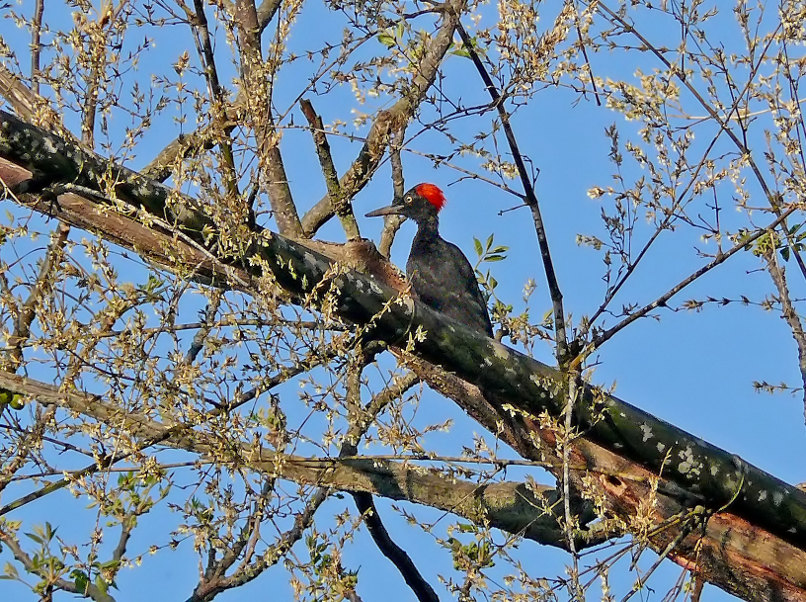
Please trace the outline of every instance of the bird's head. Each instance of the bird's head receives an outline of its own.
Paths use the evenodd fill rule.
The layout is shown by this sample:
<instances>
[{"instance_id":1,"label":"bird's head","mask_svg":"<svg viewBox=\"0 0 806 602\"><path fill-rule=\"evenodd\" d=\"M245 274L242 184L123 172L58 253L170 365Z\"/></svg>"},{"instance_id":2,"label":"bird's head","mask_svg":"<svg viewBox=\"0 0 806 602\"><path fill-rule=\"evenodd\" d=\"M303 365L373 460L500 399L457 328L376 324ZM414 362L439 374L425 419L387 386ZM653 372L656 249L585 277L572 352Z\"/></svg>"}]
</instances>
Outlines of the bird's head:
<instances>
[{"instance_id":1,"label":"bird's head","mask_svg":"<svg viewBox=\"0 0 806 602\"><path fill-rule=\"evenodd\" d=\"M400 215L410 218L419 223L435 218L446 202L443 192L436 185L428 183L421 183L413 187L401 197L394 199L392 205L374 210L365 215L369 217L391 215Z\"/></svg>"}]
</instances>

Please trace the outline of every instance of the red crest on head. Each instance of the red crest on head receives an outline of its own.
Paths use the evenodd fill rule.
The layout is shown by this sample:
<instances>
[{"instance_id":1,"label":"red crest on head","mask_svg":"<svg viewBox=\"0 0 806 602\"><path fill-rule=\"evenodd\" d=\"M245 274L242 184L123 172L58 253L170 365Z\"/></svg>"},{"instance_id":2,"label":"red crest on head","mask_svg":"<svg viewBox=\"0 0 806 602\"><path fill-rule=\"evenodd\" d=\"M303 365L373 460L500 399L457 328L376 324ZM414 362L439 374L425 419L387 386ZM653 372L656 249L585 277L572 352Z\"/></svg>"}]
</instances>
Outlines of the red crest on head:
<instances>
[{"instance_id":1,"label":"red crest on head","mask_svg":"<svg viewBox=\"0 0 806 602\"><path fill-rule=\"evenodd\" d=\"M415 187L417 194L424 198L434 206L438 211L442 209L446 202L446 198L440 188L433 184L427 183L422 183Z\"/></svg>"}]
</instances>

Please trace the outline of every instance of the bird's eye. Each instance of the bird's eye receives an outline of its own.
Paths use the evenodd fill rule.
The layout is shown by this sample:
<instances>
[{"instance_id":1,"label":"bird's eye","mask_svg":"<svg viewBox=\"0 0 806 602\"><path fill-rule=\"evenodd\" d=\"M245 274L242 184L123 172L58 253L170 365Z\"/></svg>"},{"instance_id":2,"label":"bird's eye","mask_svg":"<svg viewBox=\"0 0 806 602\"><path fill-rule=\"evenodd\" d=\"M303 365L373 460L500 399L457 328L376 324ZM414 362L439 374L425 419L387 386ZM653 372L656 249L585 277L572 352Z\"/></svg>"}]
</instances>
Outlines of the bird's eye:
<instances>
[{"instance_id":1,"label":"bird's eye","mask_svg":"<svg viewBox=\"0 0 806 602\"><path fill-rule=\"evenodd\" d=\"M407 195L404 200L406 203L410 204L412 201L413 200L411 195Z\"/></svg>"}]
</instances>

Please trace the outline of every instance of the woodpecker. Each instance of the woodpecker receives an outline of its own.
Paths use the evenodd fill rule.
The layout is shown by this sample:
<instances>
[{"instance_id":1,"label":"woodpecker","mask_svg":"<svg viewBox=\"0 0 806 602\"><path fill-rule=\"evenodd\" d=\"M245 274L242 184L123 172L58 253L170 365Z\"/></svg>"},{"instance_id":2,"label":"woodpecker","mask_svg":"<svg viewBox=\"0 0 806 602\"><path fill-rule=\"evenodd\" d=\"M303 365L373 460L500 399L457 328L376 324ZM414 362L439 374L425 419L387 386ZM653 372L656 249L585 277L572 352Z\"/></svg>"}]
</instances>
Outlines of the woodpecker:
<instances>
[{"instance_id":1,"label":"woodpecker","mask_svg":"<svg viewBox=\"0 0 806 602\"><path fill-rule=\"evenodd\" d=\"M418 299L433 308L490 337L493 333L486 303L478 285L474 271L466 257L457 246L443 239L438 233L438 214L446 202L443 192L434 184L422 183L413 187L400 198L395 198L392 205L366 213L367 217L394 215L402 215L415 221L418 227L406 266L407 276Z\"/></svg>"}]
</instances>

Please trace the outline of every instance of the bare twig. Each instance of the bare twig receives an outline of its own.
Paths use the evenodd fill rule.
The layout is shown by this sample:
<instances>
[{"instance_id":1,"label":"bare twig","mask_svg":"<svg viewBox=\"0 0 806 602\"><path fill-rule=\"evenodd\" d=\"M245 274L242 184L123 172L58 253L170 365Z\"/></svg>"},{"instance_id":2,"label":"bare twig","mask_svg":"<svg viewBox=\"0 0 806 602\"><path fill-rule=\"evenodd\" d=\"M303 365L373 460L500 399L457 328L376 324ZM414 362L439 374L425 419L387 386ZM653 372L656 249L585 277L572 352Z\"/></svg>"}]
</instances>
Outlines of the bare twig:
<instances>
[{"instance_id":1,"label":"bare twig","mask_svg":"<svg viewBox=\"0 0 806 602\"><path fill-rule=\"evenodd\" d=\"M193 338L191 345L186 354L185 361L188 365L194 361L203 348L205 340L215 323L215 317L221 301L222 293L216 289L210 292L210 299L204 311L203 320Z\"/></svg>"},{"instance_id":2,"label":"bare twig","mask_svg":"<svg viewBox=\"0 0 806 602\"><path fill-rule=\"evenodd\" d=\"M504 105L505 99L501 96L474 47L473 42L459 21L457 19L457 29L466 50L469 54L492 100L492 104L497 110L515 163L519 174L524 193L524 200L531 210L537 236L540 253L552 303L555 332L556 355L559 364L562 368L570 361L563 305L563 296L556 275L548 243L545 227L532 183L510 123L509 115Z\"/></svg>"},{"instance_id":3,"label":"bare twig","mask_svg":"<svg viewBox=\"0 0 806 602\"><path fill-rule=\"evenodd\" d=\"M340 220L348 241L360 240L360 231L349 199L343 196L338 176L324 129L322 119L315 111L309 99L301 99L300 104L302 111L309 123L320 164L325 180L329 197L332 205L333 210Z\"/></svg>"},{"instance_id":4,"label":"bare twig","mask_svg":"<svg viewBox=\"0 0 806 602\"><path fill-rule=\"evenodd\" d=\"M402 198L405 191L404 180L401 157L401 149L403 141L403 131L402 130L392 134L392 140L390 144L390 161L391 165L393 189L395 198ZM379 252L388 259L390 257L391 247L397 232L406 218L399 215L391 215L384 218L384 224L379 245Z\"/></svg>"},{"instance_id":5,"label":"bare twig","mask_svg":"<svg viewBox=\"0 0 806 602\"><path fill-rule=\"evenodd\" d=\"M45 259L42 263L34 285L31 289L27 298L17 312L14 324L14 330L9 337L7 345L0 361L0 369L16 371L22 363L23 356L22 349L30 334L31 326L36 316L37 309L44 296L52 288L54 271L58 268L63 256L64 246L70 231L70 226L61 222L52 236Z\"/></svg>"},{"instance_id":6,"label":"bare twig","mask_svg":"<svg viewBox=\"0 0 806 602\"><path fill-rule=\"evenodd\" d=\"M676 212L670 207L663 220L644 244L634 260L630 262L623 274L608 292L600 305L587 321L590 328L607 309L619 291L632 275L638 266L654 244L659 238L662 232L668 228L673 222ZM704 151L700 160L695 170L684 189L680 191L677 197L682 199L694 185L701 170L706 166L708 157L722 133L721 129L712 139Z\"/></svg>"},{"instance_id":7,"label":"bare twig","mask_svg":"<svg viewBox=\"0 0 806 602\"><path fill-rule=\"evenodd\" d=\"M228 577L218 576L209 581L203 578L186 602L208 602L220 593L228 589L235 588L251 581L260 575L263 571L282 559L295 543L300 540L305 531L312 523L315 513L328 496L328 490L324 488L317 488L301 512L296 515L292 528L282 534L278 540L262 556L258 562Z\"/></svg>"},{"instance_id":8,"label":"bare twig","mask_svg":"<svg viewBox=\"0 0 806 602\"><path fill-rule=\"evenodd\" d=\"M446 53L453 43L453 36L458 20L457 16L463 12L467 4L466 0L449 0L446 4L449 8L443 23L438 32L430 42L417 66L413 69L414 75L407 95L396 102L390 109L379 112L371 127L365 143L356 158L340 180L340 184L343 195L347 198L351 198L364 187L379 165L389 143L390 137L396 132L404 130L435 80L440 66ZM324 197L302 217L302 226L306 235L311 236L333 216L328 197Z\"/></svg>"},{"instance_id":9,"label":"bare twig","mask_svg":"<svg viewBox=\"0 0 806 602\"><path fill-rule=\"evenodd\" d=\"M195 40L208 84L214 125L218 124L222 134L219 144L223 158L222 175L225 189L232 199L238 197L238 179L232 147L229 137L233 127L226 127L226 112L224 108L226 100L219 82L215 59L209 32L209 28L202 0L194 0L195 14L191 14L192 18L192 29L195 34Z\"/></svg>"},{"instance_id":10,"label":"bare twig","mask_svg":"<svg viewBox=\"0 0 806 602\"><path fill-rule=\"evenodd\" d=\"M279 231L285 235L294 238L302 238L303 231L291 193L279 146L279 139L272 117L270 76L273 70L262 57L260 34L260 26L253 0L236 0L235 17L243 78L243 85L249 92L245 98L252 127L258 142L257 154L261 171L265 177L269 199Z\"/></svg>"},{"instance_id":11,"label":"bare twig","mask_svg":"<svg viewBox=\"0 0 806 602\"><path fill-rule=\"evenodd\" d=\"M34 94L39 94L40 71L41 33L44 6L44 0L36 0L33 19L31 25L32 32L31 47L31 89Z\"/></svg>"},{"instance_id":12,"label":"bare twig","mask_svg":"<svg viewBox=\"0 0 806 602\"><path fill-rule=\"evenodd\" d=\"M781 313L789 328L798 350L798 362L803 385L804 407L804 420L806 424L806 335L800 318L792 303L791 297L785 274L785 268L778 262L776 245L772 244L765 250L764 257L767 265L767 269L777 290L781 306ZM765 231L773 238L775 234L771 228Z\"/></svg>"},{"instance_id":13,"label":"bare twig","mask_svg":"<svg viewBox=\"0 0 806 602\"><path fill-rule=\"evenodd\" d=\"M770 189L758 166L745 142L730 128L731 116L738 111L738 103L734 103L730 110L724 118L706 101L694 85L691 78L685 77L685 72L673 66L660 50L630 24L623 16L612 10L605 4L597 0L596 5L597 9L602 10L611 20L640 41L692 95L705 110L709 116L728 136L742 154L746 158L751 169L773 211L780 216L782 211L779 196ZM759 67L765 62L770 45L777 39L777 35L768 35L764 48L758 53L759 58L757 63L753 65L744 88L738 96L741 97L751 85ZM789 229L785 227L784 232L802 276L806 280L806 266L797 248L793 243L789 234ZM781 27L780 23L776 29L776 34ZM743 130L744 125L740 124Z\"/></svg>"},{"instance_id":14,"label":"bare twig","mask_svg":"<svg viewBox=\"0 0 806 602\"><path fill-rule=\"evenodd\" d=\"M797 210L800 206L792 206L781 214L778 218L765 228L757 230L754 234L738 242L726 252L718 254L714 259L691 274L658 298L640 309L632 313L620 322L592 339L590 345L592 349L600 346L618 332L634 321L645 316L654 309L665 306L670 299L690 284L728 259L779 225L790 215Z\"/></svg>"},{"instance_id":15,"label":"bare twig","mask_svg":"<svg viewBox=\"0 0 806 602\"><path fill-rule=\"evenodd\" d=\"M360 387L363 368L373 359L374 354L360 351L348 367L346 391L346 401L348 412L349 427L340 451L340 457L355 456L357 449L357 444L377 415L394 399L398 398L409 388L420 380L413 372L394 382L380 393L365 407L361 407ZM438 600L437 595L421 574L407 553L393 541L385 527L372 500L372 495L367 492L352 492L355 503L373 540L383 555L391 561L401 574L407 584L421 602L432 602Z\"/></svg>"}]
</instances>

